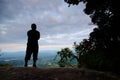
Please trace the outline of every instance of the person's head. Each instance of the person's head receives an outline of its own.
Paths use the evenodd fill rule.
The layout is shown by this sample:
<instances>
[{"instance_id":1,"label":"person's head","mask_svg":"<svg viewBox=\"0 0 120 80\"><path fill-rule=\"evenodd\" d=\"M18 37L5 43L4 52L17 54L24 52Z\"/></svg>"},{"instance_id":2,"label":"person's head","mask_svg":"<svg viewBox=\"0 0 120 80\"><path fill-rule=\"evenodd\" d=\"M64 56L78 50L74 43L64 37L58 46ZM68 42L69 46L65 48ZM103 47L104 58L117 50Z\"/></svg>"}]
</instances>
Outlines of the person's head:
<instances>
[{"instance_id":1,"label":"person's head","mask_svg":"<svg viewBox=\"0 0 120 80\"><path fill-rule=\"evenodd\" d=\"M35 23L33 23L32 25L31 23L31 28L32 30L36 30L36 28L37 28Z\"/></svg>"}]
</instances>

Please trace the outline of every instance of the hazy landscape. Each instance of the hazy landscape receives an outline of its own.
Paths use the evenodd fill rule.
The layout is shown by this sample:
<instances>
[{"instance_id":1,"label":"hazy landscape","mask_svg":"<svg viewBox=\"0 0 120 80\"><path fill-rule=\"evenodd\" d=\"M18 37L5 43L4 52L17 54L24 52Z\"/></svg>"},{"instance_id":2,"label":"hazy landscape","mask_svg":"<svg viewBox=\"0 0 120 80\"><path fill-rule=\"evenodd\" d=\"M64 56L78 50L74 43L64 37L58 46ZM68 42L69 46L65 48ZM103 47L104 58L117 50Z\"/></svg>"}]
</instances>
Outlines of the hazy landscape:
<instances>
[{"instance_id":1,"label":"hazy landscape","mask_svg":"<svg viewBox=\"0 0 120 80\"><path fill-rule=\"evenodd\" d=\"M21 52L3 52L3 53L0 57L0 64L10 64L14 67L23 67L24 65L24 60L25 52L23 51L19 51ZM59 65L56 64L56 60L54 60L55 57L57 53L57 50L41 50L38 55L38 59L37 63L38 67L56 67ZM32 66L32 56L31 59L28 64L30 65L28 66Z\"/></svg>"}]
</instances>

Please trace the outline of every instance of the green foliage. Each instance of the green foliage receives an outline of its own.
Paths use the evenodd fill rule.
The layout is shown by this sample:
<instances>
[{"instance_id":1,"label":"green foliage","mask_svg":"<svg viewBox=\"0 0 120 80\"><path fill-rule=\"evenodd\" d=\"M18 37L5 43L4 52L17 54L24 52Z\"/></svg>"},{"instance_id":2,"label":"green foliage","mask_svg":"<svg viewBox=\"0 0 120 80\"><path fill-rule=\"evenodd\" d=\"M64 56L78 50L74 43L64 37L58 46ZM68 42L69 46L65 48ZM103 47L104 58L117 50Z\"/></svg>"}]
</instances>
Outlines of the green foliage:
<instances>
[{"instance_id":1,"label":"green foliage","mask_svg":"<svg viewBox=\"0 0 120 80\"><path fill-rule=\"evenodd\" d=\"M109 59L107 58L108 56L104 54L108 53L104 50L102 49L94 49L94 46L92 46L89 40L85 39L83 41L77 44L78 43L74 42L73 48L75 52L73 54L73 51L68 48L61 49L61 51L58 51L57 54L56 59L58 55L60 59L59 58L58 64L60 67L64 67L68 65L72 65L73 66L71 62L73 59L76 59L77 63L77 66L78 68L85 67L98 70L110 70L112 66L113 67L114 65L112 64L116 62L111 62L115 60L112 60L110 57ZM109 60L111 59L111 61Z\"/></svg>"},{"instance_id":2,"label":"green foliage","mask_svg":"<svg viewBox=\"0 0 120 80\"><path fill-rule=\"evenodd\" d=\"M59 58L58 64L60 67L64 67L68 65L71 65L72 67L71 61L73 57L73 53L72 50L71 50L68 48L63 48L65 49L61 49L61 51L58 51L56 56L55 59L56 59L58 55L60 59Z\"/></svg>"},{"instance_id":3,"label":"green foliage","mask_svg":"<svg viewBox=\"0 0 120 80\"><path fill-rule=\"evenodd\" d=\"M61 57L60 58L58 62L59 66L61 67L65 67L67 65L73 64L71 62L72 60L76 60L77 62L77 67L79 68L83 66L84 65L85 65L84 61L85 63L84 59L85 61L85 56L88 52L88 51L90 48L89 43L87 39L84 39L81 43L77 44L75 41L73 46L74 52L68 48L60 49L62 50L57 52L57 56Z\"/></svg>"},{"instance_id":4,"label":"green foliage","mask_svg":"<svg viewBox=\"0 0 120 80\"><path fill-rule=\"evenodd\" d=\"M83 58L81 62L85 64L87 67L94 68L101 70L109 70L117 72L120 72L120 66L118 65L120 62L120 30L119 26L120 12L119 6L120 8L119 2L114 0L63 0L66 2L70 5L73 4L73 5L77 5L81 2L83 2L86 6L84 10L84 12L88 15L90 15L91 20L94 25L97 25L97 28L94 29L93 32L90 33L90 36L87 42L84 41L81 43L78 45L77 45L79 49L78 51L82 51L79 53L83 54L82 58ZM85 45L88 44L88 46ZM82 44L84 45L81 45Z\"/></svg>"}]
</instances>

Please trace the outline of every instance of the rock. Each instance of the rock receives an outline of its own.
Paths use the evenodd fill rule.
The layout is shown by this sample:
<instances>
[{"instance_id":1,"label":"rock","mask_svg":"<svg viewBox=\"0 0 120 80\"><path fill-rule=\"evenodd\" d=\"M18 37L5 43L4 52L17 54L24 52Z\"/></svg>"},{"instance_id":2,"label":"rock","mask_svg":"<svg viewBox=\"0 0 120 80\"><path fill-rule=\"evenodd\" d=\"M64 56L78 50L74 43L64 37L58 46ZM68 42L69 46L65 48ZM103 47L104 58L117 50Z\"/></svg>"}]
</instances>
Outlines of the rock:
<instances>
[{"instance_id":1,"label":"rock","mask_svg":"<svg viewBox=\"0 0 120 80\"><path fill-rule=\"evenodd\" d=\"M83 68L80 69L76 68L38 68L26 67L28 68L22 67L1 67L0 70L0 80L120 80L118 77L119 76L117 76L103 72L92 70L87 69Z\"/></svg>"}]
</instances>

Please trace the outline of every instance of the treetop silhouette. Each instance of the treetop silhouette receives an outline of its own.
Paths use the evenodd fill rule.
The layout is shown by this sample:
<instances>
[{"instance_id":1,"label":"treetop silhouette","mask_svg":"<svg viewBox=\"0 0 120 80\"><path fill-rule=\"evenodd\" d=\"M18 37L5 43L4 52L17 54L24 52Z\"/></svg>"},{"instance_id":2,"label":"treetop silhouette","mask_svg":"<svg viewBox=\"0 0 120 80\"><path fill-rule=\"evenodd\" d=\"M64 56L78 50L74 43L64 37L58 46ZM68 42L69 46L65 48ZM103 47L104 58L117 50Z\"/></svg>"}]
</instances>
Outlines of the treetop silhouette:
<instances>
[{"instance_id":1,"label":"treetop silhouette","mask_svg":"<svg viewBox=\"0 0 120 80\"><path fill-rule=\"evenodd\" d=\"M91 20L93 24L97 25L97 28L94 29L93 32L90 33L90 36L88 40L89 44L89 45L91 48L85 50L88 51L90 60L92 58L94 58L92 56L94 56L95 59L92 61L97 60L96 64L95 64L97 69L97 66L100 69L107 69L119 72L120 71L119 67L120 67L118 64L120 63L120 27L119 29L120 9L119 10L120 5L119 2L114 0L64 0L65 2L69 4L69 8L71 4L73 5L77 5L81 2L83 2L85 5L86 6L84 10L85 13L90 16ZM92 62L86 60L86 64L92 63L94 62L90 61ZM97 56L99 56L100 59L98 61L98 57L96 57ZM91 64L88 66L93 65ZM86 57L87 59L88 57L88 56ZM93 55L91 56L90 55Z\"/></svg>"}]
</instances>

